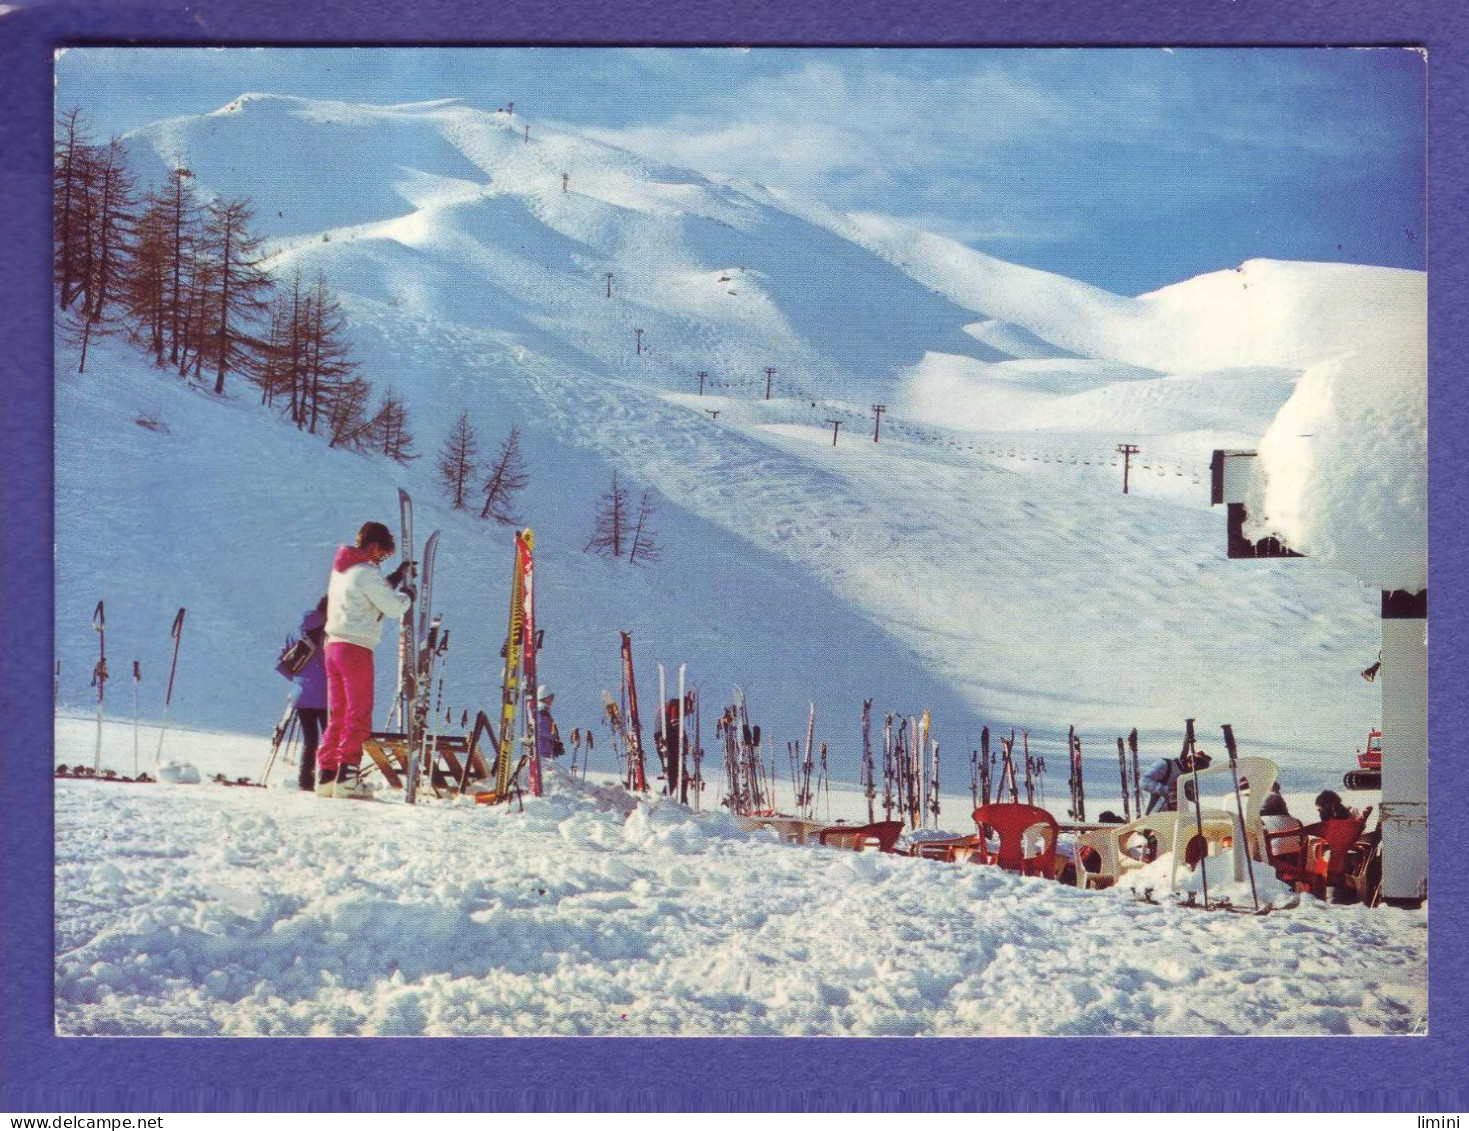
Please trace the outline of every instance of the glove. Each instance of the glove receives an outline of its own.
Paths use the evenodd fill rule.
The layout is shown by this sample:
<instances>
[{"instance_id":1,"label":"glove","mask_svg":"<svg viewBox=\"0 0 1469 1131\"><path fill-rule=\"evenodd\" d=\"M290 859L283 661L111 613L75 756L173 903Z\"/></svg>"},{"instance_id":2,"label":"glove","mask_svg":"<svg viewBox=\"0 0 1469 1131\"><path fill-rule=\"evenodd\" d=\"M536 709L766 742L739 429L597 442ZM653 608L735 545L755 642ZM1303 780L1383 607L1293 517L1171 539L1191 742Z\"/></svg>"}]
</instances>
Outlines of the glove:
<instances>
[{"instance_id":1,"label":"glove","mask_svg":"<svg viewBox=\"0 0 1469 1131\"><path fill-rule=\"evenodd\" d=\"M405 558L387 577L387 583L395 588L400 587L402 583L413 563Z\"/></svg>"},{"instance_id":2,"label":"glove","mask_svg":"<svg viewBox=\"0 0 1469 1131\"><path fill-rule=\"evenodd\" d=\"M416 601L416 588L410 584L405 583L399 586L399 592L409 597L411 603Z\"/></svg>"}]
</instances>

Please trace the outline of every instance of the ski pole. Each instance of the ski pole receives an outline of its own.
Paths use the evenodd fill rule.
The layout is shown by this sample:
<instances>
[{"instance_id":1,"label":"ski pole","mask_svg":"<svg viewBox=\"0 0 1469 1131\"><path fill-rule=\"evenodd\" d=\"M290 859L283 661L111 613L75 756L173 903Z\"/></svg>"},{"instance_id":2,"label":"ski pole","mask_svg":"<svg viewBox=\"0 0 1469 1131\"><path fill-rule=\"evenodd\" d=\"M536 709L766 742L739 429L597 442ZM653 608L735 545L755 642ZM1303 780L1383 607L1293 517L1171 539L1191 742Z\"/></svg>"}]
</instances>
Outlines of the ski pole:
<instances>
[{"instance_id":1,"label":"ski pole","mask_svg":"<svg viewBox=\"0 0 1469 1131\"><path fill-rule=\"evenodd\" d=\"M821 742L820 747L820 759L819 766L818 791L824 800L825 808L825 820L829 823L831 819L830 780L826 742Z\"/></svg>"},{"instance_id":2,"label":"ski pole","mask_svg":"<svg viewBox=\"0 0 1469 1131\"><path fill-rule=\"evenodd\" d=\"M280 719L273 729L271 750L260 777L261 785L268 785L269 777L278 756L283 747L289 744L289 735L296 723L296 715L294 705L295 687L288 691L285 709Z\"/></svg>"},{"instance_id":3,"label":"ski pole","mask_svg":"<svg viewBox=\"0 0 1469 1131\"><path fill-rule=\"evenodd\" d=\"M92 617L92 626L99 635L99 660L94 668L92 683L97 689L97 723L96 744L94 756L94 773L100 773L100 764L103 722L105 684L108 677L105 650L105 611L103 601L99 600Z\"/></svg>"},{"instance_id":4,"label":"ski pole","mask_svg":"<svg viewBox=\"0 0 1469 1131\"><path fill-rule=\"evenodd\" d=\"M1201 797L1198 782L1197 760L1194 754L1195 733L1194 728L1195 720L1191 718L1186 720L1186 733L1184 749L1191 766L1193 789L1193 799L1196 821L1196 834L1187 844L1185 854L1186 862L1197 861L1200 871L1204 904L1205 908L1209 907L1207 876L1208 843L1203 831Z\"/></svg>"},{"instance_id":5,"label":"ski pole","mask_svg":"<svg viewBox=\"0 0 1469 1131\"><path fill-rule=\"evenodd\" d=\"M186 611L182 606L178 611L172 625L171 633L174 643L173 654L167 688L162 722L160 728L158 746L155 758L155 771L161 763L161 756L167 728L168 717L174 685L182 632Z\"/></svg>"},{"instance_id":6,"label":"ski pole","mask_svg":"<svg viewBox=\"0 0 1469 1131\"><path fill-rule=\"evenodd\" d=\"M139 772L139 687L141 680L140 662L136 658L133 662L134 706L134 776L137 777Z\"/></svg>"},{"instance_id":7,"label":"ski pole","mask_svg":"<svg viewBox=\"0 0 1469 1131\"><path fill-rule=\"evenodd\" d=\"M1223 724L1222 729L1232 774L1235 795L1240 823L1240 834L1244 841L1243 847L1255 910L1259 911L1259 902L1253 870L1249 841L1249 832L1246 827L1238 774L1236 741L1230 724Z\"/></svg>"}]
</instances>

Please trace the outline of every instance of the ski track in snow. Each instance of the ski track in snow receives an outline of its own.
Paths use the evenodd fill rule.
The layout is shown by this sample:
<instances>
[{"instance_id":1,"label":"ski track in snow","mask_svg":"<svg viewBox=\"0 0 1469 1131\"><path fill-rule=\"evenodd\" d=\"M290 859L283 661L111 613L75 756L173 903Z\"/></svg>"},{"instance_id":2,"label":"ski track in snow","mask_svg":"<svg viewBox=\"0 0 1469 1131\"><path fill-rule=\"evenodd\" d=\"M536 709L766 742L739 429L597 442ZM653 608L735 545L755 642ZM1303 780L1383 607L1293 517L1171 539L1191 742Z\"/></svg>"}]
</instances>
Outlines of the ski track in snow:
<instances>
[{"instance_id":1,"label":"ski track in snow","mask_svg":"<svg viewBox=\"0 0 1469 1131\"><path fill-rule=\"evenodd\" d=\"M567 441L627 465L668 499L787 561L847 601L962 693L976 717L1034 728L1049 744L1069 723L1110 737L1133 727L1166 733L1185 715L1233 723L1258 748L1330 757L1362 739L1357 689L1317 661L1321 654L1370 654L1377 627L1371 595L1296 563L1252 563L1247 571L1219 554L1222 516L1198 504L1147 497L1146 472L1138 468L1139 495L1120 496L1110 467L1104 476L1057 467L1042 478L1013 471L1001 461L894 439L875 446L859 434L832 449L829 429L766 423L766 419L811 419L803 405L666 395L624 382L574 375L466 327L443 325L433 335L458 371L513 369L529 385L539 417L555 422ZM1281 668L1303 684L1287 701L1271 696ZM395 318L375 331L385 339L403 340ZM701 401L722 406L719 421L706 418ZM357 319L370 325L383 311L361 309Z\"/></svg>"},{"instance_id":2,"label":"ski track in snow","mask_svg":"<svg viewBox=\"0 0 1469 1131\"><path fill-rule=\"evenodd\" d=\"M57 1031L62 1034L127 1035L882 1035L1339 1034L1423 1032L1426 1013L1426 912L1389 914L1314 901L1258 919L1139 904L1118 891L1084 892L987 868L781 844L770 834L741 833L729 818L660 801L638 804L618 787L570 785L553 769L553 793L518 811L442 803L328 802L295 791L292 770L277 768L276 789L56 782ZM201 769L256 773L261 742L197 733L185 738ZM57 729L62 758L90 752L91 723L64 719Z\"/></svg>"}]
</instances>

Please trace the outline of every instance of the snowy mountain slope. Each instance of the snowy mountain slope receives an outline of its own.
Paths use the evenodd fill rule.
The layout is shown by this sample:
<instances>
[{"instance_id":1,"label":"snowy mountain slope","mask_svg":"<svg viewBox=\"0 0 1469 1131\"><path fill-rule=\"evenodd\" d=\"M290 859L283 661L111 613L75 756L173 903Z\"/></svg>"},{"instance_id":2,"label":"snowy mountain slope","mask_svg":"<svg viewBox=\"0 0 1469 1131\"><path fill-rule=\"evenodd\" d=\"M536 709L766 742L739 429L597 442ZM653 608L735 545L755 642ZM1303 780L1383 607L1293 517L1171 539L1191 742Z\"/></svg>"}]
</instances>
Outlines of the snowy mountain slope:
<instances>
[{"instance_id":1,"label":"snowy mountain slope","mask_svg":"<svg viewBox=\"0 0 1469 1131\"><path fill-rule=\"evenodd\" d=\"M912 229L882 216L846 216L807 206L799 211L872 251L955 303L1082 356L1107 358L1165 371L1275 366L1299 367L1373 339L1385 325L1426 325L1426 274L1415 271L1343 264L1250 260L1233 269L1200 276L1130 300L1082 283L997 260L940 236Z\"/></svg>"},{"instance_id":2,"label":"snowy mountain slope","mask_svg":"<svg viewBox=\"0 0 1469 1131\"><path fill-rule=\"evenodd\" d=\"M499 644L506 627L512 529L453 512L435 497L426 459L406 472L390 463L333 450L245 401L222 401L163 377L117 343L103 343L82 378L66 372L58 384L57 449L74 456L58 464L57 643L63 705L80 708L96 701L88 682L99 644L88 626L96 600L106 600L111 681L106 691L109 714L132 718L131 659L142 660L141 716L159 719L172 646L167 630L179 605L189 608L171 719L176 723L261 733L278 717L289 685L272 671L281 642L324 588L333 548L371 516L396 525L396 484L408 482L417 497L419 530L443 530L437 589L452 643L444 694L456 717L499 701ZM656 681L655 660L690 663L690 679L712 683L711 710L741 681L757 710L778 700L792 719L808 700L849 704L862 686L883 685L955 716L963 700L838 599L802 583L798 574L708 523L672 508L657 521L666 545L664 563L646 572L581 553L590 531L592 491L604 488L612 472L594 453L566 447L533 417L521 417L532 481L522 505L538 531L539 614L547 630L542 677L558 689L558 715L566 730L598 724L602 687L617 688L617 629L633 632L641 680ZM785 633L806 624L839 634L860 658L838 670L778 671L749 658L777 654ZM391 698L392 648L379 652L377 698L383 714ZM757 581L765 600L757 604L721 599ZM104 762L131 770L132 747L104 750ZM510 423L499 416L481 421L498 439ZM168 433L137 426L138 417L157 418ZM467 376L495 387L486 367ZM167 751L187 758L185 739Z\"/></svg>"},{"instance_id":3,"label":"snowy mountain slope","mask_svg":"<svg viewBox=\"0 0 1469 1131\"><path fill-rule=\"evenodd\" d=\"M389 517L396 484L408 484L426 508L419 528L444 527L442 605L474 677L454 698L482 704L492 681L508 565L507 534L432 504L431 457L451 421L467 408L492 448L514 421L524 427L533 483L522 510L538 534L551 639L546 657L571 725L597 718L600 689L615 682L615 630L634 628L642 658L689 659L720 702L743 682L775 733L799 728L807 698L817 698L840 776L854 777L859 700L876 694L879 710L931 706L950 751L991 726L1027 726L1046 744L1077 723L1095 750L1136 724L1156 749L1173 747L1182 717L1234 723L1242 739L1304 766L1339 767L1377 715L1377 698L1353 676L1377 649L1373 595L1313 563L1225 563L1222 524L1200 483L1210 446L1250 444L1292 390L1299 357L1347 341L1411 306L1422 276L1325 265L1259 263L1134 300L999 261L873 217L837 218L757 190L704 179L538 124L446 103L361 110L252 95L225 113L161 124L133 135L133 148L187 159L202 188L254 197L279 270L324 268L345 302L364 375L405 395L424 459L405 470L334 452L236 404L216 406L116 352L98 363L116 382L62 379L58 390L59 642L71 672L90 670L91 637L74 635L113 572L151 586L149 621L166 625L173 605L194 602L215 621L207 697L175 708L202 723L263 726L280 688L262 664L312 595L314 568L365 517ZM661 493L666 561L644 574L582 556L594 500L615 469ZM1237 323L1247 288L1297 312L1289 333L1209 337L1208 327ZM198 425L193 448L116 428L141 396ZM1131 496L1119 495L1115 444L1146 437ZM94 496L116 524L134 523L145 536L118 546L80 508ZM277 530L241 564L218 564L235 531ZM304 570L261 616L257 577ZM311 200L322 229L303 224L275 192ZM232 487L194 492L211 464L228 468ZM870 444L871 403L889 403L882 445ZM761 401L765 366L776 366L775 400ZM287 177L264 158L285 141ZM702 369L717 396L689 396ZM826 417L848 421L835 449Z\"/></svg>"}]
</instances>

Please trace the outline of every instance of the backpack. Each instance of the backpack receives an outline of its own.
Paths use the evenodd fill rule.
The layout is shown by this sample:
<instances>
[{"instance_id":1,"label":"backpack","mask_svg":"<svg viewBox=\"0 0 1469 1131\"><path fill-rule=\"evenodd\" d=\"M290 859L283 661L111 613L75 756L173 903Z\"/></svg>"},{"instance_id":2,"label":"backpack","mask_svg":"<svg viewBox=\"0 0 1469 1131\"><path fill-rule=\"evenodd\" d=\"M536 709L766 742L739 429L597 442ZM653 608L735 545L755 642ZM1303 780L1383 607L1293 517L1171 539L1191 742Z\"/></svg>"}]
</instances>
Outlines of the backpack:
<instances>
[{"instance_id":1,"label":"backpack","mask_svg":"<svg viewBox=\"0 0 1469 1131\"><path fill-rule=\"evenodd\" d=\"M293 640L289 636L279 656L276 669L281 675L288 679L294 679L302 673L317 651L317 644L309 635Z\"/></svg>"}]
</instances>

